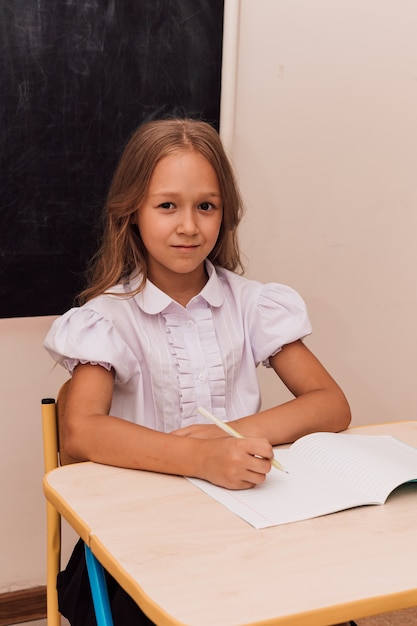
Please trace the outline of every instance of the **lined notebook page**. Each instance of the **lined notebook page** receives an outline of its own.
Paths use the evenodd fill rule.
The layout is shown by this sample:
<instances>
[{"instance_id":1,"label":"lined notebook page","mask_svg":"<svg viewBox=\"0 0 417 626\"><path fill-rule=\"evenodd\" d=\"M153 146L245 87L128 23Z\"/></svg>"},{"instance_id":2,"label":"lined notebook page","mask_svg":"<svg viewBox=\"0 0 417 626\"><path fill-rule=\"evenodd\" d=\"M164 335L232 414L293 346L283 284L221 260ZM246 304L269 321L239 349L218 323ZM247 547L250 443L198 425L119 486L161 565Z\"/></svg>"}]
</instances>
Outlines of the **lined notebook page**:
<instances>
[{"instance_id":1,"label":"lined notebook page","mask_svg":"<svg viewBox=\"0 0 417 626\"><path fill-rule=\"evenodd\" d=\"M248 490L231 491L199 479L188 479L194 484L256 528L262 528L311 518L366 504L382 504L393 489L403 483L417 478L417 450L391 437L359 435L345 435L330 433L317 433L301 439L289 449L279 449L277 457L287 470L288 474L272 469L264 484Z\"/></svg>"},{"instance_id":2,"label":"lined notebook page","mask_svg":"<svg viewBox=\"0 0 417 626\"><path fill-rule=\"evenodd\" d=\"M391 491L401 484L417 478L417 449L390 436L354 435L348 436L336 433L315 433L300 439L290 447L293 452L338 478L347 486L357 486L366 494L369 503L384 503Z\"/></svg>"}]
</instances>

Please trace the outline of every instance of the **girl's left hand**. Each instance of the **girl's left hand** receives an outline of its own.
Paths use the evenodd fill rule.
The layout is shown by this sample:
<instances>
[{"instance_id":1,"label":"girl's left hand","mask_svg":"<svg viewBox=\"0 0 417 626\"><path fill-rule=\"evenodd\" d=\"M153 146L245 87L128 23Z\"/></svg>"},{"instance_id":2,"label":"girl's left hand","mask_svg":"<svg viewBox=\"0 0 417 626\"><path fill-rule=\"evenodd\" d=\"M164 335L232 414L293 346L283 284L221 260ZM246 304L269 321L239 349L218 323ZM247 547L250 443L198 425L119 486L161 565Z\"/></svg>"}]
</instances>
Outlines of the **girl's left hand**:
<instances>
[{"instance_id":1,"label":"girl's left hand","mask_svg":"<svg viewBox=\"0 0 417 626\"><path fill-rule=\"evenodd\" d=\"M220 428L213 424L195 424L175 430L170 433L171 434L179 436L187 436L191 437L207 439L223 437L227 436Z\"/></svg>"}]
</instances>

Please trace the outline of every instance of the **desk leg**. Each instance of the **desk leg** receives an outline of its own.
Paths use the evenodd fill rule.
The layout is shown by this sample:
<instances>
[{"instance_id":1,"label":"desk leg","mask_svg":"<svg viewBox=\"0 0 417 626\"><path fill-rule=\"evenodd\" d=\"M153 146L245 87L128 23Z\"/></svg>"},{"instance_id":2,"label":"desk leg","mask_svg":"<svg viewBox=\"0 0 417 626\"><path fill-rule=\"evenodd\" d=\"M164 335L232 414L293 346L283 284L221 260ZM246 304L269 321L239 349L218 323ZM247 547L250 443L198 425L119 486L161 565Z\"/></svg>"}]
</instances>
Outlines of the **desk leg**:
<instances>
[{"instance_id":1,"label":"desk leg","mask_svg":"<svg viewBox=\"0 0 417 626\"><path fill-rule=\"evenodd\" d=\"M104 572L104 570L101 564L95 557L88 546L85 544L85 551L86 561L95 612L97 622L97 626L113 626L113 622L108 595Z\"/></svg>"}]
</instances>

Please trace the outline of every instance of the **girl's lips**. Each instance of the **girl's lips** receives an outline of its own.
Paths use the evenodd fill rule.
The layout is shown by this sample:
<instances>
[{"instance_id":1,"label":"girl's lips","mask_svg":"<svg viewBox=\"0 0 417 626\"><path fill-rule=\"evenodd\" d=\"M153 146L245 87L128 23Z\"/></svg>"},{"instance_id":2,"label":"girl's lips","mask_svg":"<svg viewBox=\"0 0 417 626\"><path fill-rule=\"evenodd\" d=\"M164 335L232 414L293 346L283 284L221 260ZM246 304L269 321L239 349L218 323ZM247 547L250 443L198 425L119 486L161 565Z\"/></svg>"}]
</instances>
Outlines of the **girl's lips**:
<instances>
[{"instance_id":1,"label":"girl's lips","mask_svg":"<svg viewBox=\"0 0 417 626\"><path fill-rule=\"evenodd\" d=\"M171 247L174 247L175 249L186 250L191 250L195 249L199 247L198 245L175 245Z\"/></svg>"}]
</instances>

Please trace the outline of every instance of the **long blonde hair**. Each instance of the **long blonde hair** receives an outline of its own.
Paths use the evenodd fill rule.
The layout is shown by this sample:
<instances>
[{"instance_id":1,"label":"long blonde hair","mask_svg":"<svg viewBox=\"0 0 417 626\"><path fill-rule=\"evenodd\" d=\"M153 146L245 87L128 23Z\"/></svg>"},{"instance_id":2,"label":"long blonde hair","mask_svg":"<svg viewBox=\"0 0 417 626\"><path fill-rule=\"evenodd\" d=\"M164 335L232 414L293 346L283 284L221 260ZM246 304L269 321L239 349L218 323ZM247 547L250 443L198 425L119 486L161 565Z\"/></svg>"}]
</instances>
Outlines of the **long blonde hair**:
<instances>
[{"instance_id":1,"label":"long blonde hair","mask_svg":"<svg viewBox=\"0 0 417 626\"><path fill-rule=\"evenodd\" d=\"M208 258L216 265L235 271L243 271L236 232L243 213L242 200L231 165L226 155L219 136L215 129L205 122L191 119L170 119L152 121L141 125L134 133L125 147L115 172L109 191L103 214L104 224L101 245L92 260L88 274L89 286L79 294L78 301L81 305L96 296L109 291L112 287L134 275L140 275L142 279L136 293L142 289L146 281L148 268L146 251L138 229L131 219L145 197L155 166L161 159L180 150L195 150L205 157L216 172L223 200L223 218L218 239Z\"/></svg>"}]
</instances>

